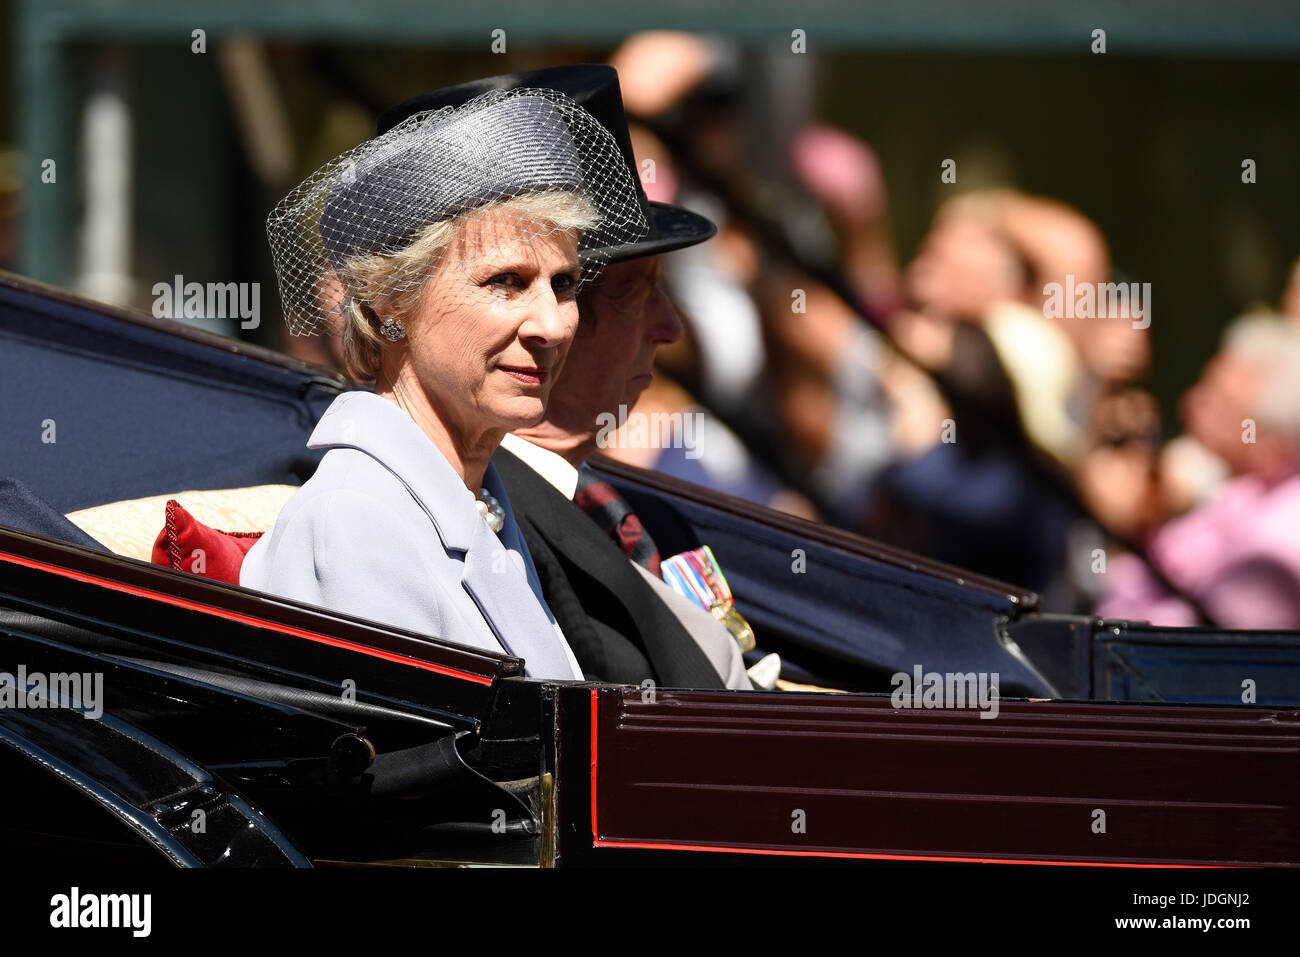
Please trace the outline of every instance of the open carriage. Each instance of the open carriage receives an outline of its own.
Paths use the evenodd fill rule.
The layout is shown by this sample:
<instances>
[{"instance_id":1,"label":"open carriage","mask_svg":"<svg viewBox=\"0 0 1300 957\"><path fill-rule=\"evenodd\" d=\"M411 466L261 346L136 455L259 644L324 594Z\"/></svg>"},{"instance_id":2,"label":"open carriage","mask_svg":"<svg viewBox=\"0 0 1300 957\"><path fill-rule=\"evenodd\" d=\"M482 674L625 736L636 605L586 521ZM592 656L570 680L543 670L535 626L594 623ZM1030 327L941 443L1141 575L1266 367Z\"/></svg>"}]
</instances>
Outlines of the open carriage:
<instances>
[{"instance_id":1,"label":"open carriage","mask_svg":"<svg viewBox=\"0 0 1300 957\"><path fill-rule=\"evenodd\" d=\"M562 865L846 860L1061 862L1113 865L1297 864L1300 848L1300 633L1230 632L1039 614L1035 594L648 472L608 463L601 470L632 502L666 552L710 544L764 650L780 652L790 675L850 693L700 691L525 679L521 661L363 621L114 553L65 516L91 507L192 490L302 484L320 460L305 438L345 381L326 370L177 324L101 306L15 277L0 276L0 672L13 677L0 716L5 841L52 858L222 866L445 862ZM977 708L898 707L893 675L997 675L997 717Z\"/></svg>"}]
</instances>

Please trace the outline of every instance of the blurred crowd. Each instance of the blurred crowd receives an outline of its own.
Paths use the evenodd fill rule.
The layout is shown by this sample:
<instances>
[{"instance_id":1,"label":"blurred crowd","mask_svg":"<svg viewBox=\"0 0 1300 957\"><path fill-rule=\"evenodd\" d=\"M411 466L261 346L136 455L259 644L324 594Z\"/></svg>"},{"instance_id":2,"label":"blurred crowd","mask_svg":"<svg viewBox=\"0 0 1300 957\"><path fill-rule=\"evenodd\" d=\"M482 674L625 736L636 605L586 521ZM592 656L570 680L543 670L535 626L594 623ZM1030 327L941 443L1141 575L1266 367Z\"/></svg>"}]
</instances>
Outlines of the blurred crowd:
<instances>
[{"instance_id":1,"label":"blurred crowd","mask_svg":"<svg viewBox=\"0 0 1300 957\"><path fill-rule=\"evenodd\" d=\"M661 352L660 371L636 411L701 413L706 420L700 451L619 446L608 454L749 499L830 523L1042 593L1046 610L1187 625L1300 628L1300 261L1274 307L1229 322L1220 348L1178 406L1182 432L1161 419L1155 399L1140 386L1151 362L1149 292L1115 267L1104 235L1083 213L1059 201L1010 189L958 191L940 205L913 261L901 264L890 239L888 188L871 145L817 121L793 130L782 145L784 181L760 178L745 131L733 63L710 42L683 34L647 34L630 39L614 56L629 113L641 120L635 142L649 195L703 211L721 225L717 239L665 259L664 281L686 321L683 341ZM1060 293L1121 282L1133 297L1087 312L1060 308Z\"/></svg>"},{"instance_id":2,"label":"blurred crowd","mask_svg":"<svg viewBox=\"0 0 1300 957\"><path fill-rule=\"evenodd\" d=\"M1007 188L965 190L951 185L912 261L901 263L892 241L887 183L872 146L825 122L800 122L755 145L740 59L727 45L689 34L647 33L631 37L613 54L649 198L693 208L720 224L714 240L664 257L661 282L682 315L682 336L659 349L655 380L633 411L642 417L697 415L692 447L614 436L604 454L810 519L827 523L1041 593L1043 610L1184 625L1300 629L1300 260L1274 307L1229 322L1220 348L1180 403L1181 433L1161 418L1155 398L1140 386L1152 362L1150 292L1113 264L1106 238L1088 216L1060 201ZM1076 311L1060 300L1112 282L1133 290L1132 298ZM289 347L305 358L329 361L320 340L294 340Z\"/></svg>"}]
</instances>

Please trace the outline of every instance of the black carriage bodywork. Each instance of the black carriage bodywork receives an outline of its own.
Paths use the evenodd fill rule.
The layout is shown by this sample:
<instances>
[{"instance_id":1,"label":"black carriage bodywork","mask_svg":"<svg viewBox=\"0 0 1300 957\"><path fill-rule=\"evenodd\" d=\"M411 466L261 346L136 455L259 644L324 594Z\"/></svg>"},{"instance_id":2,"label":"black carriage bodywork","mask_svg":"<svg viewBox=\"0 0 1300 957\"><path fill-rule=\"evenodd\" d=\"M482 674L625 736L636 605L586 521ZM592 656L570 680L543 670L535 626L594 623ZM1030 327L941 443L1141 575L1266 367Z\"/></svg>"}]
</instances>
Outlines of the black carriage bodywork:
<instances>
[{"instance_id":1,"label":"black carriage bodywork","mask_svg":"<svg viewBox=\"0 0 1300 957\"><path fill-rule=\"evenodd\" d=\"M855 694L703 692L525 680L521 663L110 554L87 539L62 513L99 503L177 490L306 480L318 459L302 446L314 422L345 383L321 369L177 325L112 310L10 277L0 282L0 368L7 386L0 422L8 455L0 479L0 672L102 673L105 719L95 722L68 708L0 708L0 757L7 773L5 838L47 853L225 866L434 861L574 865L647 861L978 860L1163 865L1300 863L1300 690L1296 680L1300 635L1153 628L1138 624L1038 614L1034 594L632 468L604 465L670 550L706 541L714 548L766 649L780 651L796 674ZM997 721L970 711L891 708L889 676L919 664L929 671L1000 673L1004 699ZM34 444L48 419L60 430L53 447ZM1258 685L1258 704L1240 705L1244 679ZM1102 834L1092 826L1099 809L1110 823Z\"/></svg>"}]
</instances>

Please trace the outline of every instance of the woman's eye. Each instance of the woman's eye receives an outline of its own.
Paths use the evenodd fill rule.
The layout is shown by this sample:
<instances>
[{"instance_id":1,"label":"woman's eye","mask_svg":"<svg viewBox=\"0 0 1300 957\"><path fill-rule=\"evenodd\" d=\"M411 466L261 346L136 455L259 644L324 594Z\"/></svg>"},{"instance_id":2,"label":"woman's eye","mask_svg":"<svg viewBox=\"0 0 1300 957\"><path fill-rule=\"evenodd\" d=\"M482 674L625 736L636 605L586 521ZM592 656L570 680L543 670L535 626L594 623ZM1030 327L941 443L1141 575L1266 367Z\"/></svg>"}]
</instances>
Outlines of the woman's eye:
<instances>
[{"instance_id":1,"label":"woman's eye","mask_svg":"<svg viewBox=\"0 0 1300 957\"><path fill-rule=\"evenodd\" d=\"M552 281L553 290L558 294L571 295L576 291L578 284L578 280L576 276L562 274L555 277Z\"/></svg>"},{"instance_id":2,"label":"woman's eye","mask_svg":"<svg viewBox=\"0 0 1300 957\"><path fill-rule=\"evenodd\" d=\"M502 273L494 276L488 279L486 285L502 289L517 289L522 288L523 283L518 274L512 273Z\"/></svg>"}]
</instances>

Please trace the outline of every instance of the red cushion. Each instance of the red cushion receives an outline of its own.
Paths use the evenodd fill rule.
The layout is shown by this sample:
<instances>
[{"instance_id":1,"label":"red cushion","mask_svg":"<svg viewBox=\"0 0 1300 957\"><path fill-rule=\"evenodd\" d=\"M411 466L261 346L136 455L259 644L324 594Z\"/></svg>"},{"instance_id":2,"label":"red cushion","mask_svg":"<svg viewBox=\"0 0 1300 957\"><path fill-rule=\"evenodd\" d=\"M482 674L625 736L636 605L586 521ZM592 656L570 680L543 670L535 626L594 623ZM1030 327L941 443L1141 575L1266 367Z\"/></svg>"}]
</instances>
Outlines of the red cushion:
<instances>
[{"instance_id":1,"label":"red cushion","mask_svg":"<svg viewBox=\"0 0 1300 957\"><path fill-rule=\"evenodd\" d=\"M264 533L260 532L225 532L214 529L197 520L174 499L166 502L166 524L156 540L152 551L152 563L189 572L232 584L238 584L240 567L247 552Z\"/></svg>"}]
</instances>

